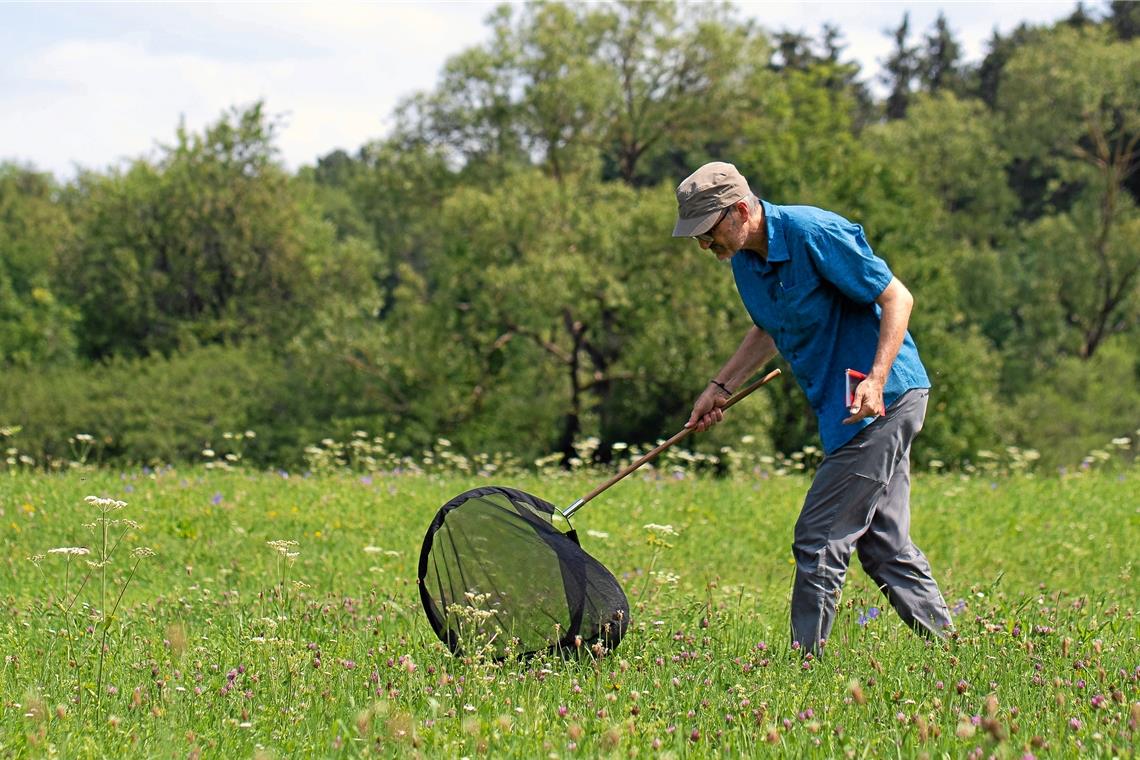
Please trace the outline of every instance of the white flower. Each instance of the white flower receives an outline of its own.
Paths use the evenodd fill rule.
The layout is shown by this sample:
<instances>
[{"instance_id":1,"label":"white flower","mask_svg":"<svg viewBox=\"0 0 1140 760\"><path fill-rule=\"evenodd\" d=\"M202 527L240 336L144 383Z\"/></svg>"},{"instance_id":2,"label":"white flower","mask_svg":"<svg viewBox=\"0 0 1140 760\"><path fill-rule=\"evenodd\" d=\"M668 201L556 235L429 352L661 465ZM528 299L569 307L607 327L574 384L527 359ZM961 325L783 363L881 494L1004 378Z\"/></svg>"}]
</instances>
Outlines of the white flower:
<instances>
[{"instance_id":1,"label":"white flower","mask_svg":"<svg viewBox=\"0 0 1140 760\"><path fill-rule=\"evenodd\" d=\"M298 553L290 552L290 548L299 546L298 542L294 540L273 540L265 543L286 558L295 558Z\"/></svg>"},{"instance_id":2,"label":"white flower","mask_svg":"<svg viewBox=\"0 0 1140 760\"><path fill-rule=\"evenodd\" d=\"M610 534L606 532L591 529L586 531L587 535L594 538L603 539L608 538Z\"/></svg>"},{"instance_id":3,"label":"white flower","mask_svg":"<svg viewBox=\"0 0 1140 760\"><path fill-rule=\"evenodd\" d=\"M120 501L110 498L99 497L91 495L84 498L86 502L100 509L104 512L121 509L127 506L126 502Z\"/></svg>"},{"instance_id":4,"label":"white flower","mask_svg":"<svg viewBox=\"0 0 1140 760\"><path fill-rule=\"evenodd\" d=\"M662 525L653 523L644 524L643 528L651 533L654 533L661 536L677 536L678 534L671 524Z\"/></svg>"},{"instance_id":5,"label":"white flower","mask_svg":"<svg viewBox=\"0 0 1140 760\"><path fill-rule=\"evenodd\" d=\"M71 556L82 556L90 554L90 549L83 547L58 547L47 550L49 554L59 554Z\"/></svg>"},{"instance_id":6,"label":"white flower","mask_svg":"<svg viewBox=\"0 0 1140 760\"><path fill-rule=\"evenodd\" d=\"M363 551L368 554L378 554L384 551L379 547L369 545L364 547Z\"/></svg>"}]
</instances>

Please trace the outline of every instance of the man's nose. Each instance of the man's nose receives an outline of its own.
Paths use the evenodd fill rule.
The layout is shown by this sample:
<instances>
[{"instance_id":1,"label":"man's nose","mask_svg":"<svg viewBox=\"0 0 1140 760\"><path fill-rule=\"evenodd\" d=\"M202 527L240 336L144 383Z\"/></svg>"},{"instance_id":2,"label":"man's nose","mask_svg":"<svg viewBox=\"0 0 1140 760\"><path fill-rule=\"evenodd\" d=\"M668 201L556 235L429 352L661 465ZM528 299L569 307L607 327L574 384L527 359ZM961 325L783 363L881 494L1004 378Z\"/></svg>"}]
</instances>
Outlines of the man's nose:
<instances>
[{"instance_id":1,"label":"man's nose","mask_svg":"<svg viewBox=\"0 0 1140 760\"><path fill-rule=\"evenodd\" d=\"M698 240L699 247L703 250L707 250L711 247L712 243L708 241Z\"/></svg>"}]
</instances>

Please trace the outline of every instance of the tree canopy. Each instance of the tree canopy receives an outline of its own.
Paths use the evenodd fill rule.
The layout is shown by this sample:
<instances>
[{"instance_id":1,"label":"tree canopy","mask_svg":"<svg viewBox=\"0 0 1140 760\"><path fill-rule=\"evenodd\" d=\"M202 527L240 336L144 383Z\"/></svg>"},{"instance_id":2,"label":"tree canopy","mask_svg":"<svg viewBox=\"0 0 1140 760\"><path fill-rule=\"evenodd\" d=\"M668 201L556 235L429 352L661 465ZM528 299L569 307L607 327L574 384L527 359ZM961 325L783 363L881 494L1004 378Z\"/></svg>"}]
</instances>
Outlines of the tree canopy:
<instances>
[{"instance_id":1,"label":"tree canopy","mask_svg":"<svg viewBox=\"0 0 1140 760\"><path fill-rule=\"evenodd\" d=\"M0 421L23 427L26 447L58 457L79 426L97 427L107 456L138 461L191 453L212 430L237 422L264 431L257 456L268 462L296 461L304 444L357 430L390 431L395 449L413 453L443 435L463 450L577 456L585 439L600 460L671 430L749 325L728 273L686 241L671 240L675 183L707 159L734 161L766 200L826 207L863 224L874 247L917 297L911 327L935 385L918 459L968 466L978 450L1003 444L1035 447L1058 460L1135 430L1140 421L1140 55L1135 3L1110 3L1049 26L1025 26L991 38L984 60L969 63L946 17L919 31L905 14L891 30L880 95L846 53L842 29L763 30L729 5L622 2L503 5L488 18L490 38L450 58L434 87L403 102L392 134L290 172L277 155L278 120L263 103L236 105L199 134L180 126L157 156L63 182L22 164L0 164ZM694 444L712 452L745 436L786 453L818 444L806 398L788 381L733 411L733 420ZM151 378L122 420L109 413L108 388L130 376ZM180 400L197 407L181 426L144 423ZM1078 397L1081 414L1038 415L1042 400L1061 406ZM188 370L229 373L243 390Z\"/></svg>"}]
</instances>

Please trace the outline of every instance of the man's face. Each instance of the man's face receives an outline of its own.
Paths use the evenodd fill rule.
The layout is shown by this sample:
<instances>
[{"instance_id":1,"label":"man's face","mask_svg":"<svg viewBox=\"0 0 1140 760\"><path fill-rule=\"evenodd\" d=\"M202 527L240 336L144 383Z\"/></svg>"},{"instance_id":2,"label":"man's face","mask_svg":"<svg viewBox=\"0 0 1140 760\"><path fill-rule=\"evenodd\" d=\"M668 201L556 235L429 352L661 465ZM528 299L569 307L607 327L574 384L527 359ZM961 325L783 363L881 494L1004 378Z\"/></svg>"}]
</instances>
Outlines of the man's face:
<instances>
[{"instance_id":1,"label":"man's face","mask_svg":"<svg viewBox=\"0 0 1140 760\"><path fill-rule=\"evenodd\" d=\"M702 249L711 250L720 261L728 261L743 244L743 240L737 240L741 235L738 210L735 204L726 208L718 222L707 232L700 236L695 237Z\"/></svg>"}]
</instances>

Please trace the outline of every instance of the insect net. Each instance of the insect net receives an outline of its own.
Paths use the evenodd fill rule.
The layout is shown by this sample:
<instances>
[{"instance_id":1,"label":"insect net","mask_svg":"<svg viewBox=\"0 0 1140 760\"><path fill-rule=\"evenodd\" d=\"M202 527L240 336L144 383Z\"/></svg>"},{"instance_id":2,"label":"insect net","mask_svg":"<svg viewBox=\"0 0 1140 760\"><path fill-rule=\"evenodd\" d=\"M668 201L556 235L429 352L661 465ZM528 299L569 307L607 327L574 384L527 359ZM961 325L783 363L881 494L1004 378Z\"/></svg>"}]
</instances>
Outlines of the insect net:
<instances>
[{"instance_id":1,"label":"insect net","mask_svg":"<svg viewBox=\"0 0 1140 760\"><path fill-rule=\"evenodd\" d=\"M612 650L620 641L628 626L630 605L616 578L600 563L582 549L566 518L551 504L521 490L490 485L462 493L441 507L426 533L420 557L418 576L421 601L433 630L452 652L483 650L495 658L583 648Z\"/></svg>"}]
</instances>

